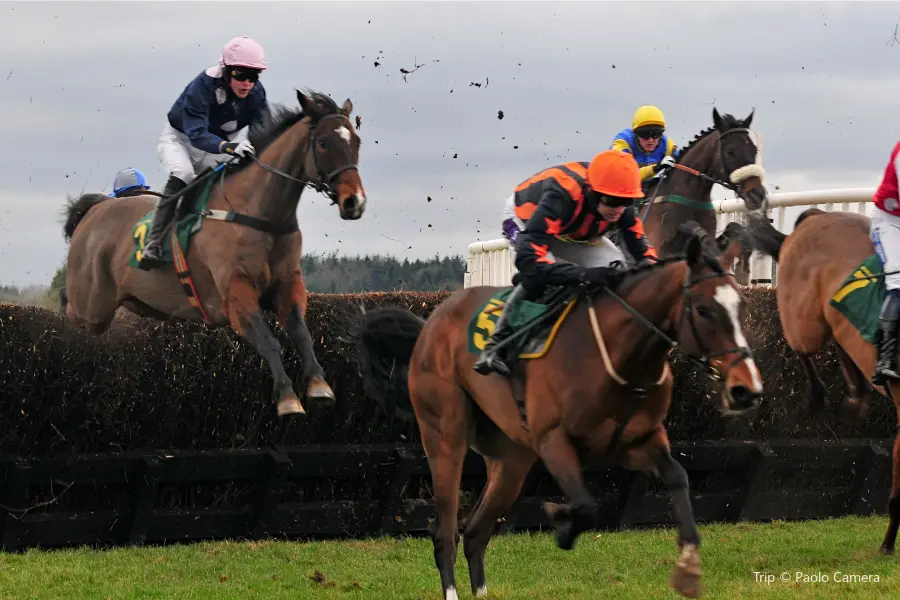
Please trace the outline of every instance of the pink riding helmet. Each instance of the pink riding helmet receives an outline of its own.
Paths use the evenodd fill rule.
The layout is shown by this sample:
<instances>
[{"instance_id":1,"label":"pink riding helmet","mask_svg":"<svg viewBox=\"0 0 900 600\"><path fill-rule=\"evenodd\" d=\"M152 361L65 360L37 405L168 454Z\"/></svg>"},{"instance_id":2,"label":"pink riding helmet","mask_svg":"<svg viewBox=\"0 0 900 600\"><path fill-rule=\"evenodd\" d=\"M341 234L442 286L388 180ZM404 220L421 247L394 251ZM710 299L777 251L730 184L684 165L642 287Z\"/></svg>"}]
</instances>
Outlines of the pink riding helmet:
<instances>
[{"instance_id":1,"label":"pink riding helmet","mask_svg":"<svg viewBox=\"0 0 900 600\"><path fill-rule=\"evenodd\" d=\"M264 51L261 45L252 39L245 36L232 38L224 47L222 57L222 64L228 66L241 66L254 69L265 70L266 66Z\"/></svg>"}]
</instances>

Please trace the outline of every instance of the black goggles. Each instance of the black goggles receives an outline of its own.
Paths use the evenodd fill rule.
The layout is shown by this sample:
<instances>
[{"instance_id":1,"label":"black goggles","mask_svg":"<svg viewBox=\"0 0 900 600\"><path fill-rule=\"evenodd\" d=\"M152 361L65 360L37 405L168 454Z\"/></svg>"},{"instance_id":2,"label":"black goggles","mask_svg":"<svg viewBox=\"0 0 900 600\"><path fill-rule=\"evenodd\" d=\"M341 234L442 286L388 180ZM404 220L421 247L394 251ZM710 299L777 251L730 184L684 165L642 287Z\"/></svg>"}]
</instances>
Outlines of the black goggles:
<instances>
[{"instance_id":1,"label":"black goggles","mask_svg":"<svg viewBox=\"0 0 900 600\"><path fill-rule=\"evenodd\" d=\"M229 74L232 79L239 81L246 81L257 82L260 75L260 71L254 69L250 69L237 67L229 67Z\"/></svg>"},{"instance_id":2,"label":"black goggles","mask_svg":"<svg viewBox=\"0 0 900 600\"><path fill-rule=\"evenodd\" d=\"M663 130L655 129L650 130L639 130L634 133L639 137L643 139L657 139L661 138L663 134Z\"/></svg>"}]
</instances>

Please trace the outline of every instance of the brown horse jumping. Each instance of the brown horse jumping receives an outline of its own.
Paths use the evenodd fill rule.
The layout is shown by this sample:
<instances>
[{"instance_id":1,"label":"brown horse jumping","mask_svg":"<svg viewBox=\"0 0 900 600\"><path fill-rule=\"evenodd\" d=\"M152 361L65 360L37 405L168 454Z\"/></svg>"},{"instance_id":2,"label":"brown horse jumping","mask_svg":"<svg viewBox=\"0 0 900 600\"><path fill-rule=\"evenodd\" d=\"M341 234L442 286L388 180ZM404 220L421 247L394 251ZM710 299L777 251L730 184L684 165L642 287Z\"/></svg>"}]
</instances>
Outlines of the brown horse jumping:
<instances>
[{"instance_id":1,"label":"brown horse jumping","mask_svg":"<svg viewBox=\"0 0 900 600\"><path fill-rule=\"evenodd\" d=\"M130 231L155 205L155 196L148 194L113 200L101 194L87 193L68 205L64 234L71 242L67 262L65 312L70 321L97 335L108 329L120 305L143 317L201 319L214 326L230 325L253 345L269 365L274 381L273 397L279 416L306 413L281 362L279 343L265 322L261 308L272 307L301 355L307 397L333 403L334 395L316 358L306 320L307 294L300 266L302 240L295 211L306 185L327 193L344 219L355 220L363 215L366 198L357 167L360 141L350 120L353 105L348 98L340 108L328 95L297 92L300 110L278 107L250 128L249 137L259 156L236 165L222 166L197 180L219 179L211 189L201 231L194 233L184 251L190 266L176 262L147 272L127 265L135 245Z\"/></svg>"},{"instance_id":2,"label":"brown horse jumping","mask_svg":"<svg viewBox=\"0 0 900 600\"><path fill-rule=\"evenodd\" d=\"M692 361L724 380L722 411L743 411L757 407L763 384L741 327L743 304L740 290L722 264L734 258L733 249L718 259L705 252L700 235L690 239L686 257L670 257L657 264L630 268L615 291L578 288L571 292L580 298L557 331L554 343L544 357L516 362L512 376L476 374L472 367L478 355L467 348L467 325L475 312L499 287L473 287L457 292L438 305L426 321L399 307L384 307L365 314L356 333L360 348L360 370L367 393L387 409L414 412L432 476L437 518L433 531L434 559L439 571L445 600L457 599L454 567L459 539L457 516L462 466L469 447L484 457L489 478L464 530L464 552L469 565L472 592L478 597L486 592L484 556L495 523L515 501L532 466L540 457L572 505L545 504L560 548L571 549L579 533L596 527L598 509L581 476L582 461L606 461L662 478L673 496L681 551L672 580L673 587L686 597L700 596L699 534L693 516L685 470L671 455L664 424L674 386L667 356L676 342ZM523 422L517 401L523 403L527 422Z\"/></svg>"},{"instance_id":3,"label":"brown horse jumping","mask_svg":"<svg viewBox=\"0 0 900 600\"><path fill-rule=\"evenodd\" d=\"M875 249L869 236L870 219L864 215L846 212L826 212L812 208L798 215L793 232L786 236L773 227L767 219L753 216L748 227L757 248L778 262L777 283L775 290L779 315L786 342L798 355L807 379L809 400L813 408L824 407L825 389L812 358L815 353L823 349L829 339L833 337L848 392L843 408L850 413L866 414L869 392L873 387L893 400L900 419L900 385L893 381L888 384L889 389L871 384L877 358L877 348L865 340L857 328L829 302L845 281ZM881 547L882 553L893 554L900 521L900 431L893 447L892 486L888 505L889 525Z\"/></svg>"},{"instance_id":4,"label":"brown horse jumping","mask_svg":"<svg viewBox=\"0 0 900 600\"><path fill-rule=\"evenodd\" d=\"M764 170L759 161L758 149L751 137L750 128L753 118L753 111L745 119L739 120L729 114L721 115L713 108L713 127L702 131L682 149L676 165L662 176L658 189L643 207L641 213L648 241L654 246L661 257L681 253L696 224L712 236L716 230L716 215L711 196L712 186L717 183L742 197L749 211L757 211L764 208L767 196L764 184ZM752 249L748 239L744 251L740 257L739 281L745 285L749 283L749 259ZM746 235L741 226L732 226L729 238L740 239Z\"/></svg>"}]
</instances>

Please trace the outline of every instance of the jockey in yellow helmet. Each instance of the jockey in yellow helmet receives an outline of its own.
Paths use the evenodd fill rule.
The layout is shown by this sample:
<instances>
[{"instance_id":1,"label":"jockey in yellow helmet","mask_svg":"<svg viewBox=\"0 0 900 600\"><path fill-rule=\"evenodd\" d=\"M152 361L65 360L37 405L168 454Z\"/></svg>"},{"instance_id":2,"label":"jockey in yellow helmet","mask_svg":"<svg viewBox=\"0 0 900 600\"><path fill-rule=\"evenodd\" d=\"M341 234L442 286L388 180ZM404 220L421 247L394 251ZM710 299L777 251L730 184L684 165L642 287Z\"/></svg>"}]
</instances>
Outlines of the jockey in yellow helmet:
<instances>
[{"instance_id":1,"label":"jockey in yellow helmet","mask_svg":"<svg viewBox=\"0 0 900 600\"><path fill-rule=\"evenodd\" d=\"M624 129L615 136L610 148L631 154L639 165L641 181L645 184L652 177L664 169L674 165L679 152L673 140L666 135L666 123L663 113L657 106L646 105L638 108L633 117L631 128Z\"/></svg>"}]
</instances>

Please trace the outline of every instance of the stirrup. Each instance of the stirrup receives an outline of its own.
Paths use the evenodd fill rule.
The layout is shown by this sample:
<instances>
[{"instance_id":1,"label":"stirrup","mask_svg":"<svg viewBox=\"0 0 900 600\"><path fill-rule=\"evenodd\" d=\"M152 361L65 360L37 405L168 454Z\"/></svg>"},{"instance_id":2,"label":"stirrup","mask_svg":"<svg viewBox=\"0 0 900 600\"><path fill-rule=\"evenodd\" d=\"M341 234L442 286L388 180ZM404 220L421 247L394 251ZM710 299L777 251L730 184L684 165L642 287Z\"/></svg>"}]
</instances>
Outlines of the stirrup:
<instances>
[{"instance_id":1,"label":"stirrup","mask_svg":"<svg viewBox=\"0 0 900 600\"><path fill-rule=\"evenodd\" d=\"M480 374L485 375L495 372L508 377L511 373L509 366L497 355L495 349L491 348L483 351L479 358L473 366L473 370Z\"/></svg>"}]
</instances>

